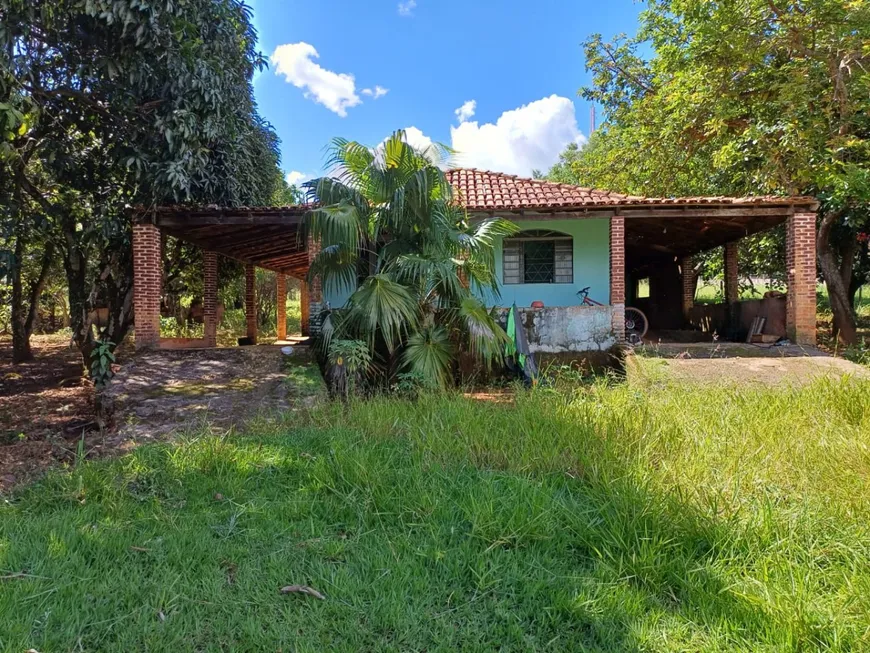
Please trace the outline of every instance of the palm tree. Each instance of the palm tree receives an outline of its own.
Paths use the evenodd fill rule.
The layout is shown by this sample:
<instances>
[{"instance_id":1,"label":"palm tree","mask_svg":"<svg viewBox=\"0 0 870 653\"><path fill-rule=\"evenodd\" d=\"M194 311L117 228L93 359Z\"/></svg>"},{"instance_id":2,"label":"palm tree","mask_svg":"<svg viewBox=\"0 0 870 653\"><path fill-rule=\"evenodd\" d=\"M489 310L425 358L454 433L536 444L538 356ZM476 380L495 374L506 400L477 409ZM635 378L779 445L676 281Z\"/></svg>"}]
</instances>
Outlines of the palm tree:
<instances>
[{"instance_id":1,"label":"palm tree","mask_svg":"<svg viewBox=\"0 0 870 653\"><path fill-rule=\"evenodd\" d=\"M479 297L499 295L493 255L495 238L516 233L516 225L501 219L489 219L471 224L439 165L446 163L451 153L447 147L435 144L421 151L408 144L404 131L397 131L374 150L356 142L336 138L329 149L327 166L334 174L305 184L311 199L320 205L305 216L309 233L322 247L310 266L309 279L320 277L325 292L353 291L344 310L337 312L322 334L326 348L332 339L365 341L373 358L387 370L386 379L401 368L434 385L447 386L459 351L468 352L487 366L501 357L507 337Z\"/></svg>"}]
</instances>

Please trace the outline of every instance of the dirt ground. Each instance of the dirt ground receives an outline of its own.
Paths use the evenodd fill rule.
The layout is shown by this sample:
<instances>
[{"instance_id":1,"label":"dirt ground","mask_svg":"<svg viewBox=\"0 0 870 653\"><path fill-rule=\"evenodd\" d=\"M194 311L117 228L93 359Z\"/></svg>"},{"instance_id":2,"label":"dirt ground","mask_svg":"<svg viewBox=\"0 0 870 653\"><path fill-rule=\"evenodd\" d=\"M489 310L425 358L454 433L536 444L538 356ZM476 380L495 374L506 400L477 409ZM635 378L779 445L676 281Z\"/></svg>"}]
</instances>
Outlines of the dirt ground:
<instances>
[{"instance_id":1,"label":"dirt ground","mask_svg":"<svg viewBox=\"0 0 870 653\"><path fill-rule=\"evenodd\" d=\"M758 383L768 385L791 385L807 383L822 377L840 378L848 375L870 379L870 369L841 358L834 357L814 347L756 345L737 343L674 343L640 347L635 350L635 356L656 361L661 371L676 379L703 382Z\"/></svg>"},{"instance_id":2,"label":"dirt ground","mask_svg":"<svg viewBox=\"0 0 870 653\"><path fill-rule=\"evenodd\" d=\"M114 403L114 410L119 419L116 429L121 437L138 442L162 438L172 431L206 425L215 430L227 430L265 409L289 410L300 405L308 407L318 395L321 385L320 372L311 361L307 347L295 347L292 357L284 355L279 346L265 346L194 350L156 351L134 357L124 366L110 386L108 395Z\"/></svg>"},{"instance_id":3,"label":"dirt ground","mask_svg":"<svg viewBox=\"0 0 870 653\"><path fill-rule=\"evenodd\" d=\"M114 409L115 421L108 430L100 430L93 418L93 388L82 376L82 367L78 352L57 336L36 336L32 339L36 361L13 366L11 362L11 341L7 338L0 340L0 492L34 476L50 466L74 464L79 455L92 458L119 453L144 442L168 438L175 431L206 425L215 430L228 430L249 420L264 409L295 410L307 407L323 392L319 369L312 363L306 347L296 347L292 356L286 357L277 346L266 346L204 350L155 351L139 354L120 352L118 370L106 396Z\"/></svg>"},{"instance_id":4,"label":"dirt ground","mask_svg":"<svg viewBox=\"0 0 870 653\"><path fill-rule=\"evenodd\" d=\"M31 343L36 360L12 366L11 338L0 338L0 488L11 485L21 473L60 461L68 461L74 458L76 446L82 432L93 428L93 387L82 379L82 362L77 349L69 346L68 338L56 336L34 336Z\"/></svg>"}]
</instances>

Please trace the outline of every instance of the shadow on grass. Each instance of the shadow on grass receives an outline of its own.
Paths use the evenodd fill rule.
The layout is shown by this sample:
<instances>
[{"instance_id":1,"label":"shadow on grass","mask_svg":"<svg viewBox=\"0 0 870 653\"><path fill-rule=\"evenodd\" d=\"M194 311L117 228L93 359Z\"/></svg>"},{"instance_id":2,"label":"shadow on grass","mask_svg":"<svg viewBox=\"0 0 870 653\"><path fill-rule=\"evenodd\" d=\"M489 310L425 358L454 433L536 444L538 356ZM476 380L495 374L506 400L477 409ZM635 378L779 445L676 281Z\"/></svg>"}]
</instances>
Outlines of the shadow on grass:
<instances>
[{"instance_id":1,"label":"shadow on grass","mask_svg":"<svg viewBox=\"0 0 870 653\"><path fill-rule=\"evenodd\" d=\"M735 590L722 572L741 557L742 529L701 514L676 494L664 494L642 480L624 422L614 413L603 430L594 414L562 408L556 401L507 407L449 398L413 403L374 401L365 405L333 406L305 427L285 421L252 438L232 439L202 435L174 446L152 445L112 463L87 464L68 475L54 474L0 509L0 569L27 575L4 582L0 610L0 649L170 650L294 648L300 650L685 650L832 645L834 638L822 627L785 622ZM327 596L325 602L277 592L287 584L308 584Z\"/></svg>"}]
</instances>

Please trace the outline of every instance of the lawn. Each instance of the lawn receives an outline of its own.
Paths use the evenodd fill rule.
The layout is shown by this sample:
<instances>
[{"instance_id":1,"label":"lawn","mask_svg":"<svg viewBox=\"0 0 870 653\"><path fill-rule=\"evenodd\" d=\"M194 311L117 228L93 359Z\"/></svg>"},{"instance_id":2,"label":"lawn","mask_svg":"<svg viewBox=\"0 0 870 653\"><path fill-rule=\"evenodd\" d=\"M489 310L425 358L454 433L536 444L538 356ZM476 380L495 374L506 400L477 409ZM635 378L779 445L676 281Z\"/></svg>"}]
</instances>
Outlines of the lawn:
<instances>
[{"instance_id":1,"label":"lawn","mask_svg":"<svg viewBox=\"0 0 870 653\"><path fill-rule=\"evenodd\" d=\"M820 381L800 389L680 386L641 362L641 373L629 382L561 383L556 388L520 392L506 401L484 401L456 394L323 405L304 417L264 417L245 432L218 437L193 433L174 445L149 445L113 462L86 462L17 492L0 510L0 651L367 650L579 650L730 651L867 650L870 640L870 381ZM292 584L311 586L326 598L278 591Z\"/></svg>"}]
</instances>

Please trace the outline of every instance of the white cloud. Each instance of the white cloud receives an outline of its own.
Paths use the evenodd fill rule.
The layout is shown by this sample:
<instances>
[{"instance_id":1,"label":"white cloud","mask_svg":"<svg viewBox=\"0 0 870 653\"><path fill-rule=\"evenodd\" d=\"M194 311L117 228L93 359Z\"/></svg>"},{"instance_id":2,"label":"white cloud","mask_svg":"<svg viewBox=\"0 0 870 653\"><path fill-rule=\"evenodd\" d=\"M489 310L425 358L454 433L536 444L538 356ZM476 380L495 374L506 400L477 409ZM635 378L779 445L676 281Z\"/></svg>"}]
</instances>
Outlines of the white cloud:
<instances>
[{"instance_id":1,"label":"white cloud","mask_svg":"<svg viewBox=\"0 0 870 653\"><path fill-rule=\"evenodd\" d=\"M360 92L364 95L371 96L375 100L385 95L389 92L389 89L383 87L377 84L373 89L371 88L365 88Z\"/></svg>"},{"instance_id":2,"label":"white cloud","mask_svg":"<svg viewBox=\"0 0 870 653\"><path fill-rule=\"evenodd\" d=\"M419 129L413 126L405 128L406 140L407 143L417 150L426 152L433 144L432 139L428 137Z\"/></svg>"},{"instance_id":3,"label":"white cloud","mask_svg":"<svg viewBox=\"0 0 870 653\"><path fill-rule=\"evenodd\" d=\"M418 128L414 126L404 128L405 136L405 141L415 149L424 153L429 153L434 160L439 163L440 156L438 151L433 146L434 142L431 138L427 136ZM387 139L385 137L374 150L376 154L382 153L384 145Z\"/></svg>"},{"instance_id":4,"label":"white cloud","mask_svg":"<svg viewBox=\"0 0 870 653\"><path fill-rule=\"evenodd\" d=\"M301 187L301 184L314 178L314 175L307 174L299 171L294 170L286 174L285 178L288 185L293 186Z\"/></svg>"},{"instance_id":5,"label":"white cloud","mask_svg":"<svg viewBox=\"0 0 870 653\"><path fill-rule=\"evenodd\" d=\"M455 113L460 123L466 122L467 121L474 116L476 109L476 100L468 100L460 108L456 109Z\"/></svg>"},{"instance_id":6,"label":"white cloud","mask_svg":"<svg viewBox=\"0 0 870 653\"><path fill-rule=\"evenodd\" d=\"M461 112L468 106L468 102L455 113L460 119L460 125L451 127L451 145L457 152L455 163L463 167L473 167L530 177L533 169L545 171L556 162L561 151L570 143L583 143L587 139L579 132L573 103L569 98L553 95L503 113L494 124L462 120Z\"/></svg>"},{"instance_id":7,"label":"white cloud","mask_svg":"<svg viewBox=\"0 0 870 653\"><path fill-rule=\"evenodd\" d=\"M304 42L279 45L270 57L276 73L285 77L286 81L305 91L305 97L310 98L326 107L340 116L345 118L348 109L361 103L361 98L357 95L354 76L346 73L337 73L326 69L313 61L320 56L314 46Z\"/></svg>"},{"instance_id":8,"label":"white cloud","mask_svg":"<svg viewBox=\"0 0 870 653\"><path fill-rule=\"evenodd\" d=\"M416 8L417 4L416 0L405 0L398 3L398 11L399 15L407 17L413 15L413 10Z\"/></svg>"}]
</instances>

